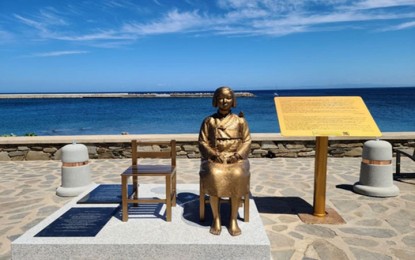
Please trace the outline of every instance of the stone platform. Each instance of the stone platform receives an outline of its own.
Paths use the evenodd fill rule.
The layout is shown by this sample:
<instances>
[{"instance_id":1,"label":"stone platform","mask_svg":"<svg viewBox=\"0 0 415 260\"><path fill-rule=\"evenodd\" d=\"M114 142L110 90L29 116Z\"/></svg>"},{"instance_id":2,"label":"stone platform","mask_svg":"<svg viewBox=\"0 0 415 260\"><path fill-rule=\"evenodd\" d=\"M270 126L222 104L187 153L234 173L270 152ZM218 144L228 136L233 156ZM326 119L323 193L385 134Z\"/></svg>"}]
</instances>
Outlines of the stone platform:
<instances>
[{"instance_id":1,"label":"stone platform","mask_svg":"<svg viewBox=\"0 0 415 260\"><path fill-rule=\"evenodd\" d=\"M12 259L103 259L128 259L132 258L161 259L270 259L270 244L254 201L250 200L250 223L245 223L241 218L239 224L243 234L232 238L224 225L220 236L216 236L209 233L209 225L211 221L210 209L207 209L206 222L199 222L199 213L198 198L199 188L197 184L177 184L178 193L177 206L173 208L172 222L166 222L164 214L165 208L163 204L150 204L129 208L129 222L122 222L119 204L77 204L77 202L91 191L86 191L12 242ZM109 208L114 207L113 215L96 236L88 237L36 237L37 234L71 208ZM141 184L140 189L140 197L164 197L164 187L159 184ZM228 217L228 205L222 205L222 215ZM243 217L243 211L241 207L239 216ZM223 219L223 224L226 225L227 220ZM96 186L91 187L92 191Z\"/></svg>"}]
</instances>

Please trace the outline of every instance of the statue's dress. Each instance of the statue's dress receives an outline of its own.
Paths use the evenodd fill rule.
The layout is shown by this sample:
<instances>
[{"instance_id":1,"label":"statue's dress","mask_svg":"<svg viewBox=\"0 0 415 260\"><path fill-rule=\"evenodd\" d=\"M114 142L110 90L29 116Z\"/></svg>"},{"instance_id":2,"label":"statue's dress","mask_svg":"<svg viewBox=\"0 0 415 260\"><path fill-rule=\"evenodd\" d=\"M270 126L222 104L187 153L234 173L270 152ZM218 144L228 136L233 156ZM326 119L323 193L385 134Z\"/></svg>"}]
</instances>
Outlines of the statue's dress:
<instances>
[{"instance_id":1,"label":"statue's dress","mask_svg":"<svg viewBox=\"0 0 415 260\"><path fill-rule=\"evenodd\" d=\"M212 196L225 197L237 196L241 197L249 192L249 181L250 177L248 156L250 151L251 139L248 124L244 118L231 113L223 117L220 113L216 113L204 119L199 134L199 147L201 154L201 161L200 176L202 184L207 194ZM218 154L227 157L236 154L241 158L235 163L219 163L213 161L214 156Z\"/></svg>"}]
</instances>

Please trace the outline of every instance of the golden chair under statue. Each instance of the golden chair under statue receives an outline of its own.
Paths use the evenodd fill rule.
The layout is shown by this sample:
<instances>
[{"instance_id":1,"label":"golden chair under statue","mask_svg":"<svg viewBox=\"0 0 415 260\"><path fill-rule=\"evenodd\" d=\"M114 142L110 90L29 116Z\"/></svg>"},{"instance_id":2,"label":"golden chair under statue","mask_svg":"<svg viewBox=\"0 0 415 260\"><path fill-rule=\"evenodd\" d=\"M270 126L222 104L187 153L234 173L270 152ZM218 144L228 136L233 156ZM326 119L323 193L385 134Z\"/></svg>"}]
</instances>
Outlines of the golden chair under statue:
<instances>
[{"instance_id":1,"label":"golden chair under statue","mask_svg":"<svg viewBox=\"0 0 415 260\"><path fill-rule=\"evenodd\" d=\"M166 203L166 221L170 222L172 218L172 206L176 206L176 141L172 140L169 142L148 142L132 140L131 144L132 152L132 165L121 174L122 192L122 221L128 221L128 204L133 203L136 205L141 204ZM165 199L140 199L138 189L138 176L159 176L165 178ZM170 164L138 164L138 158L170 159ZM168 146L170 147L169 151L147 151L151 149L143 151L138 148L140 147L153 145ZM128 192L128 179L132 176L133 188L133 192L129 197Z\"/></svg>"}]
</instances>

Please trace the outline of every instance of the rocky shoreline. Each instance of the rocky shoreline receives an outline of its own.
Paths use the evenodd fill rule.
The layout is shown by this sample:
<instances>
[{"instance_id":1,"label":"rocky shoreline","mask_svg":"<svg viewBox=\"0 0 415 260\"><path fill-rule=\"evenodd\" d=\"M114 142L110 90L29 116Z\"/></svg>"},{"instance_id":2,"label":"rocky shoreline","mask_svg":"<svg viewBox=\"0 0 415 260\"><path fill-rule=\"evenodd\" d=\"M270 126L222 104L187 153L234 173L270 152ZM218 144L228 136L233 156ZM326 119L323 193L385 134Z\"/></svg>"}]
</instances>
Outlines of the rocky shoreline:
<instances>
[{"instance_id":1,"label":"rocky shoreline","mask_svg":"<svg viewBox=\"0 0 415 260\"><path fill-rule=\"evenodd\" d=\"M214 93L210 92L202 92L198 93L188 92L173 92L167 93L168 92L164 93L62 93L64 94L58 93L49 93L27 94L0 94L0 99L24 99L63 98L175 98L179 97L181 98L208 97L212 97ZM235 92L236 97L255 97L254 93L246 92Z\"/></svg>"}]
</instances>

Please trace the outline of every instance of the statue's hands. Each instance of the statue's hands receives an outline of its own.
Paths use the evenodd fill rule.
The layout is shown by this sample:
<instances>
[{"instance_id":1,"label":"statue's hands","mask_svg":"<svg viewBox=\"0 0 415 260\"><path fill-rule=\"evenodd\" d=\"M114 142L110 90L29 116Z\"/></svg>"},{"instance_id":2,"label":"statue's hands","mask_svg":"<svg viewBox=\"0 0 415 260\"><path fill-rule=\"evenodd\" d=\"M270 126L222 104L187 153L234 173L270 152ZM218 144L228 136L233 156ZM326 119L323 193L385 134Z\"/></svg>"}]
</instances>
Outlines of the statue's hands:
<instances>
[{"instance_id":1,"label":"statue's hands","mask_svg":"<svg viewBox=\"0 0 415 260\"><path fill-rule=\"evenodd\" d=\"M225 163L226 162L226 158L224 156L220 155L219 157L218 155L216 162L221 163Z\"/></svg>"},{"instance_id":2,"label":"statue's hands","mask_svg":"<svg viewBox=\"0 0 415 260\"><path fill-rule=\"evenodd\" d=\"M232 164L237 162L243 158L237 153L234 154L230 156L226 157L218 153L212 156L211 156L210 160L217 163L223 163Z\"/></svg>"},{"instance_id":3,"label":"statue's hands","mask_svg":"<svg viewBox=\"0 0 415 260\"><path fill-rule=\"evenodd\" d=\"M214 154L216 155L213 155L210 159L215 162L218 163L223 163L227 160L225 158L218 153Z\"/></svg>"},{"instance_id":4,"label":"statue's hands","mask_svg":"<svg viewBox=\"0 0 415 260\"><path fill-rule=\"evenodd\" d=\"M236 153L235 154L231 156L226 159L226 162L230 164L235 163L239 160L241 159L240 155Z\"/></svg>"}]
</instances>

